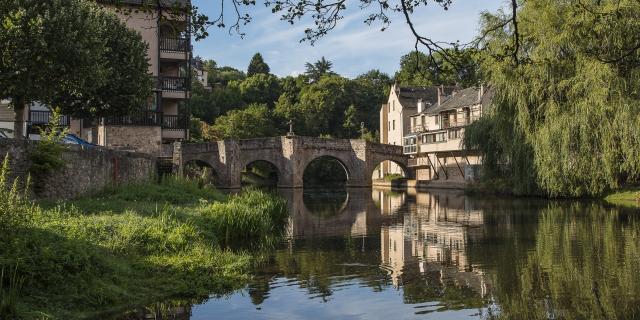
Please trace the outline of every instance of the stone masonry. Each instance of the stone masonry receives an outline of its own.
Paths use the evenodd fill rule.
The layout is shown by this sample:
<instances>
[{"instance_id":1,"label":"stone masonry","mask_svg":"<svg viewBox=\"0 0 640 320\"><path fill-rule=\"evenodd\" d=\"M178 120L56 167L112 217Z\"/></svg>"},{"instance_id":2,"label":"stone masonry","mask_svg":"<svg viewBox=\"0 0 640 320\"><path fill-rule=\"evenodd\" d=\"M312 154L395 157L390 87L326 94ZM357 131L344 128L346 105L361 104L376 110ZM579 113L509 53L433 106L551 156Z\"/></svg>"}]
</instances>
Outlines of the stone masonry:
<instances>
[{"instance_id":1,"label":"stone masonry","mask_svg":"<svg viewBox=\"0 0 640 320\"><path fill-rule=\"evenodd\" d=\"M38 197L50 199L68 199L100 191L106 187L125 183L151 181L156 178L156 158L150 155L121 151L111 150L99 147L83 148L74 145L64 152L63 157L65 165L62 169L45 178L44 185ZM8 139L0 139L0 155L4 156L8 154L10 166L10 182L17 178L21 181L26 181L31 163L29 157L29 150L34 147L37 142Z\"/></svg>"},{"instance_id":2,"label":"stone masonry","mask_svg":"<svg viewBox=\"0 0 640 320\"><path fill-rule=\"evenodd\" d=\"M194 161L204 163L216 172L218 188L239 188L241 183L241 172L248 165L256 161L266 161L274 165L278 172L278 187L285 188L298 188L303 187L303 175L306 168L312 161L320 157L327 156L337 159L345 168L348 178L347 185L351 187L368 187L372 185L372 174L375 168L382 162L387 160L392 161L403 168L409 179L413 176L407 165L407 158L402 152L402 147L368 142L363 140L331 139L295 136L239 140L229 140L206 143L189 144L175 143L173 157L174 167L180 172L187 163Z\"/></svg>"}]
</instances>

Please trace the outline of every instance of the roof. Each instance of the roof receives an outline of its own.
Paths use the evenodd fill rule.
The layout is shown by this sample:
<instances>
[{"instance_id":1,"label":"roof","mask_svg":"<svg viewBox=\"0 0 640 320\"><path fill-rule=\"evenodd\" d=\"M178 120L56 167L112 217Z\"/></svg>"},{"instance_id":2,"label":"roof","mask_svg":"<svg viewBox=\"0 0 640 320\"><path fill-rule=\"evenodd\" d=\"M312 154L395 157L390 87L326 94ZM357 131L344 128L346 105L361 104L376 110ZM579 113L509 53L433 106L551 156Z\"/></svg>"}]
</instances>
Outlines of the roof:
<instances>
[{"instance_id":1,"label":"roof","mask_svg":"<svg viewBox=\"0 0 640 320\"><path fill-rule=\"evenodd\" d=\"M434 86L430 87L398 87L397 92L398 97L401 104L403 108L417 108L417 101L422 100L427 106L432 105L436 105L438 101L438 87ZM445 96L452 92L457 88L454 86L443 86Z\"/></svg>"},{"instance_id":2,"label":"roof","mask_svg":"<svg viewBox=\"0 0 640 320\"><path fill-rule=\"evenodd\" d=\"M479 97L481 87L469 87L453 93L444 99L444 101L439 105L434 105L433 107L427 108L422 112L431 115L441 113L439 112L475 105L482 103L484 105L490 103L492 90L484 90L482 97Z\"/></svg>"}]
</instances>

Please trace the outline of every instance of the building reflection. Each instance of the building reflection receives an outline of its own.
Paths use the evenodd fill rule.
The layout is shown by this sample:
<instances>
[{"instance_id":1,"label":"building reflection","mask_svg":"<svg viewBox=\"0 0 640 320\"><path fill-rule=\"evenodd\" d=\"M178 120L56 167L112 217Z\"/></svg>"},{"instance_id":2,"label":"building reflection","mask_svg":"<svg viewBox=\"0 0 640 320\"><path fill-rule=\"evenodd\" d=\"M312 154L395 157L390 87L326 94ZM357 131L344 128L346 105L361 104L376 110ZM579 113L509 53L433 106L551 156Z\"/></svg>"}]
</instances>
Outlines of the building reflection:
<instances>
[{"instance_id":1,"label":"building reflection","mask_svg":"<svg viewBox=\"0 0 640 320\"><path fill-rule=\"evenodd\" d=\"M468 287L484 298L487 293L489 285L483 271L470 263L467 254L467 248L470 238L482 238L483 211L474 208L465 196L458 192L440 191L436 193L418 193L408 196L414 200L409 209L403 217L403 221L392 225L381 227L381 260L383 268L387 270L395 287L402 287L405 280L420 277L434 285L433 280L440 286L454 285Z\"/></svg>"}]
</instances>

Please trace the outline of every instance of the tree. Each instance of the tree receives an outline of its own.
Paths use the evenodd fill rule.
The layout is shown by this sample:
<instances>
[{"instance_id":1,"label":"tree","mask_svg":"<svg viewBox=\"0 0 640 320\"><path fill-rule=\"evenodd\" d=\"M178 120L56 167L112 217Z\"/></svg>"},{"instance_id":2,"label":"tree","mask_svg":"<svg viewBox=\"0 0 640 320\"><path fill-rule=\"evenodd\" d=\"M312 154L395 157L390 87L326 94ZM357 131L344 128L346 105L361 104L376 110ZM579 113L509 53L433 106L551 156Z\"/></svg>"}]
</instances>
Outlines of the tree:
<instances>
[{"instance_id":1,"label":"tree","mask_svg":"<svg viewBox=\"0 0 640 320\"><path fill-rule=\"evenodd\" d=\"M147 55L148 46L142 39L139 33L125 26L118 17L101 9L98 14L102 25L99 37L105 40L106 49L101 55L105 81L102 86L94 86L92 95L83 104L62 109L66 114L84 117L98 117L110 115L120 115L146 108L153 85L151 76L149 72L149 63Z\"/></svg>"},{"instance_id":2,"label":"tree","mask_svg":"<svg viewBox=\"0 0 640 320\"><path fill-rule=\"evenodd\" d=\"M486 176L503 179L510 183L516 193L541 193L551 196L572 196L597 195L625 184L638 182L640 178L640 103L636 88L640 87L640 38L635 31L640 27L640 4L633 0L588 2L576 0L527 0L521 7L518 30L521 43L514 58L513 28L503 27L501 14L484 16L485 45L482 60L482 67L495 91L492 108L486 112L486 117L465 131L466 146L479 148L486 156L484 161Z\"/></svg>"},{"instance_id":3,"label":"tree","mask_svg":"<svg viewBox=\"0 0 640 320\"><path fill-rule=\"evenodd\" d=\"M312 64L310 63L306 63L305 66L306 69L305 74L311 82L315 82L319 80L322 76L327 75L335 75L335 73L331 71L332 66L332 62L328 61L322 56L321 59Z\"/></svg>"},{"instance_id":4,"label":"tree","mask_svg":"<svg viewBox=\"0 0 640 320\"><path fill-rule=\"evenodd\" d=\"M84 1L76 0L7 0L0 3L0 16L3 22L0 28L0 55L2 59L0 66L0 98L9 98L16 114L15 137L23 137L24 109L34 101L61 108L61 112L74 116L100 115L112 108L118 112L124 112L126 108L140 107L140 93L146 90L148 96L151 82L143 78L147 71L139 74L146 60L144 45L137 41L138 37L120 27L115 17ZM132 62L131 70L122 65L123 61Z\"/></svg>"},{"instance_id":5,"label":"tree","mask_svg":"<svg viewBox=\"0 0 640 320\"><path fill-rule=\"evenodd\" d=\"M401 57L400 70L395 74L395 79L400 85L411 86L455 85L463 87L467 87L475 85L479 82L479 65L476 60L477 52L475 49L466 49L462 50L452 49L444 49L448 56L454 58L450 61L441 53L436 53L430 56L420 52L411 52Z\"/></svg>"},{"instance_id":6,"label":"tree","mask_svg":"<svg viewBox=\"0 0 640 320\"><path fill-rule=\"evenodd\" d=\"M217 118L211 129L215 134L213 135L215 139L238 139L273 136L277 134L269 108L263 104L251 104L244 109L232 110L223 116Z\"/></svg>"},{"instance_id":7,"label":"tree","mask_svg":"<svg viewBox=\"0 0 640 320\"><path fill-rule=\"evenodd\" d=\"M247 72L247 76L250 77L257 74L269 74L270 70L269 66L265 63L260 53L256 53L252 58L249 64Z\"/></svg>"},{"instance_id":8,"label":"tree","mask_svg":"<svg viewBox=\"0 0 640 320\"><path fill-rule=\"evenodd\" d=\"M276 76L265 74L256 74L249 77L239 84L239 88L243 101L248 104L254 103L267 105L272 109L280 95L280 85Z\"/></svg>"}]
</instances>

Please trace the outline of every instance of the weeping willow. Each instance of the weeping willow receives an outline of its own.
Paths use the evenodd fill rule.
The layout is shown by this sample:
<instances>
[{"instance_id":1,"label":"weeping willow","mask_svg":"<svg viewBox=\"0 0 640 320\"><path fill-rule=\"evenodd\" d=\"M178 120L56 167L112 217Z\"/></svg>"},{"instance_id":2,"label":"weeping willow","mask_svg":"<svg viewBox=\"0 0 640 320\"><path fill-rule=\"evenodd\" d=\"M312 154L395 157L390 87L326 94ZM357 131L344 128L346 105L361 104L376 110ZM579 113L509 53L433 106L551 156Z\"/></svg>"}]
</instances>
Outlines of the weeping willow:
<instances>
[{"instance_id":1,"label":"weeping willow","mask_svg":"<svg viewBox=\"0 0 640 320\"><path fill-rule=\"evenodd\" d=\"M514 43L514 29L512 23L496 28L506 17L501 13L484 15L484 27L488 35L483 42L484 49L482 68L495 93L492 107L486 110L485 117L467 130L465 140L467 147L480 149L484 154L485 174L489 177L500 177L509 181L516 194L543 193L551 197L597 195L629 183L637 183L640 176L640 32L640 2L633 0L521 0L518 15L518 47Z\"/></svg>"}]
</instances>

